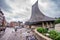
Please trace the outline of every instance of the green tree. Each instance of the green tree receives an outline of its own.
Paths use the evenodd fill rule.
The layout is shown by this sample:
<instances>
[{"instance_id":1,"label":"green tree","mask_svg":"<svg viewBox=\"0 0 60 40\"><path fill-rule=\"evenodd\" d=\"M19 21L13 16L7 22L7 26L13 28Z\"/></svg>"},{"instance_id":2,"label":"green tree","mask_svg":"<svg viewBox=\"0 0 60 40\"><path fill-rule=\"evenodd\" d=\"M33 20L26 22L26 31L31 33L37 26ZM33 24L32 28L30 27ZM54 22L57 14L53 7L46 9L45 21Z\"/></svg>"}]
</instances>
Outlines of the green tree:
<instances>
[{"instance_id":1,"label":"green tree","mask_svg":"<svg viewBox=\"0 0 60 40\"><path fill-rule=\"evenodd\" d=\"M55 21L55 25L56 24L60 23L60 19L56 19Z\"/></svg>"}]
</instances>

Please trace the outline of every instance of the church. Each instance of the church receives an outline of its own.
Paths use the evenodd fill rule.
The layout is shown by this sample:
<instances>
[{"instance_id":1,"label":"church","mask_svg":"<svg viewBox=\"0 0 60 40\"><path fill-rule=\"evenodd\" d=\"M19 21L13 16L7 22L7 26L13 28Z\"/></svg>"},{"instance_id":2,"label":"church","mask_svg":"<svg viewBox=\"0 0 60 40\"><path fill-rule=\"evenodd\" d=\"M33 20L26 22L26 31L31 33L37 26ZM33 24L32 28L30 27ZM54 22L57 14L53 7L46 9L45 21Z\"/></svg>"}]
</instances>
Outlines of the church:
<instances>
[{"instance_id":1,"label":"church","mask_svg":"<svg viewBox=\"0 0 60 40\"><path fill-rule=\"evenodd\" d=\"M35 28L39 27L48 28L54 28L55 23L54 25L54 23L55 19L47 16L43 14L40 10L38 6L38 1L36 1L36 3L32 5L32 10L31 14L32 12L31 17L28 21L26 21L25 25L26 25L30 28Z\"/></svg>"}]
</instances>

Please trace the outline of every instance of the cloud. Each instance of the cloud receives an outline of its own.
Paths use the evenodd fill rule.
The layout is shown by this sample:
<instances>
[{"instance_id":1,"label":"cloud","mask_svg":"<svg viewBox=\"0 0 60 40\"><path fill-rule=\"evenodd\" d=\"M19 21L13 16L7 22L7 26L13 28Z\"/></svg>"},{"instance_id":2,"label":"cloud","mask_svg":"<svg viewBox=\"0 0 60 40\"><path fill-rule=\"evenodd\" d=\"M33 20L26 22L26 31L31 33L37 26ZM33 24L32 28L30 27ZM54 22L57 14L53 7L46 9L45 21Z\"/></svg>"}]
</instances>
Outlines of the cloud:
<instances>
[{"instance_id":1,"label":"cloud","mask_svg":"<svg viewBox=\"0 0 60 40\"><path fill-rule=\"evenodd\" d=\"M60 6L59 8L60 2L57 0L53 0L55 1L49 0L39 0L39 9L46 15L52 17L60 17Z\"/></svg>"},{"instance_id":2,"label":"cloud","mask_svg":"<svg viewBox=\"0 0 60 40\"><path fill-rule=\"evenodd\" d=\"M5 0L0 0L0 8L4 10L4 11L8 11L11 12L11 7L10 7L6 4Z\"/></svg>"},{"instance_id":3,"label":"cloud","mask_svg":"<svg viewBox=\"0 0 60 40\"><path fill-rule=\"evenodd\" d=\"M7 5L12 8L11 9L10 11L12 12L3 11L5 14L7 22L8 21L14 21L12 20L17 21L24 21L28 20L30 18L31 14L31 3L27 3L31 1L29 0L5 0L6 5ZM7 16L6 17L6 15L7 15ZM25 19L26 19L27 20L25 20Z\"/></svg>"},{"instance_id":4,"label":"cloud","mask_svg":"<svg viewBox=\"0 0 60 40\"><path fill-rule=\"evenodd\" d=\"M32 11L31 10L32 6L37 0L0 0L0 9L1 7L4 14L5 14L6 20L10 22L11 21L26 21L31 17L31 13ZM44 14L51 17L60 17L60 4L59 6L60 2L59 0L38 0L39 1L39 5L38 3L39 8L42 12Z\"/></svg>"}]
</instances>

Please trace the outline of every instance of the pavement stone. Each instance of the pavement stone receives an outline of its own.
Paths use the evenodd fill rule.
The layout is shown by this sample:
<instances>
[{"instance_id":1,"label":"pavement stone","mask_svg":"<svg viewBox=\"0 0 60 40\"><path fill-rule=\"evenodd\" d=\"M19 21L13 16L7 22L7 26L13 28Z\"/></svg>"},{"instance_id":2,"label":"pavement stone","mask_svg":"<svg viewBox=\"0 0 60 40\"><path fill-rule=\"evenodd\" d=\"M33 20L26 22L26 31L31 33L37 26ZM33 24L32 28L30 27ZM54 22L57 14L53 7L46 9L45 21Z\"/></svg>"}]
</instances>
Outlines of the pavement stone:
<instances>
[{"instance_id":1,"label":"pavement stone","mask_svg":"<svg viewBox=\"0 0 60 40\"><path fill-rule=\"evenodd\" d=\"M33 34L30 29L29 33L28 30L25 28L17 29L16 33L13 28L7 28L4 35L0 40L27 40L27 36L32 36Z\"/></svg>"}]
</instances>

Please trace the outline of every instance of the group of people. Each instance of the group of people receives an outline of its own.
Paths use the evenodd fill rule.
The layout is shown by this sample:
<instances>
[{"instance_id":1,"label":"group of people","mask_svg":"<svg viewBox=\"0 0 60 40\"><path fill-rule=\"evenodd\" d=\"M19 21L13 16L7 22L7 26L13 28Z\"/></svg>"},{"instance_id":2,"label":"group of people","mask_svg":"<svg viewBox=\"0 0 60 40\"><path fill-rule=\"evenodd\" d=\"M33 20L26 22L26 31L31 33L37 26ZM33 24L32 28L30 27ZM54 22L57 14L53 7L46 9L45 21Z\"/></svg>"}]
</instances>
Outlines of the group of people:
<instances>
[{"instance_id":1,"label":"group of people","mask_svg":"<svg viewBox=\"0 0 60 40\"><path fill-rule=\"evenodd\" d=\"M29 29L31 31L27 31L27 32L29 35L27 37L26 35L26 40L37 40L35 36L33 34L31 30ZM21 27L15 26L15 31L16 33L17 29L19 29L23 28L23 26ZM30 34L31 34L32 35L30 35Z\"/></svg>"}]
</instances>

